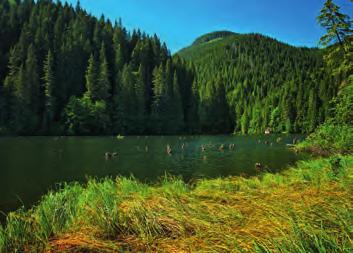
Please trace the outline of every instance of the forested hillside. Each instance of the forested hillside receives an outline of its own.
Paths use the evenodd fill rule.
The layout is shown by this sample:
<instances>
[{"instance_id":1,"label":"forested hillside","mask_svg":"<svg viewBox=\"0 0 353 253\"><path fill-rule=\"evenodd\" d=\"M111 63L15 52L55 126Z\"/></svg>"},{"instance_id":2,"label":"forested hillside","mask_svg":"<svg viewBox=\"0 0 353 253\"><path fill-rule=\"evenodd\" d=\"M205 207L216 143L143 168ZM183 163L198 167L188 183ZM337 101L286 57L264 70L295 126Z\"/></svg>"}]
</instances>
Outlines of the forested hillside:
<instances>
[{"instance_id":1,"label":"forested hillside","mask_svg":"<svg viewBox=\"0 0 353 253\"><path fill-rule=\"evenodd\" d=\"M263 132L269 127L275 132L312 132L318 124L322 123L329 114L329 103L337 91L337 81L327 74L324 68L323 57L323 50L304 48L297 48L258 34L252 34L242 35L223 31L211 33L198 38L193 45L180 51L178 55L193 63L196 69L197 82L196 86L199 92L200 102L200 126L203 131L211 131L215 129L248 133L256 133Z\"/></svg>"},{"instance_id":2,"label":"forested hillside","mask_svg":"<svg viewBox=\"0 0 353 253\"><path fill-rule=\"evenodd\" d=\"M0 0L0 132L19 134L78 134L83 135L108 134L174 133L195 131L193 118L198 118L192 113L197 113L192 91L193 73L179 59L172 59L166 45L161 43L157 36L149 36L139 31L128 32L119 21L114 23L102 16L98 19L90 15L78 5L74 7L64 4L45 0L35 1L30 0L14 1Z\"/></svg>"},{"instance_id":3,"label":"forested hillside","mask_svg":"<svg viewBox=\"0 0 353 253\"><path fill-rule=\"evenodd\" d=\"M320 44L326 47L324 59L326 64L332 71L332 76L339 76L342 81L339 86L339 90L337 95L331 102L332 115L329 115L325 122L316 129L315 132L308 136L305 141L296 146L298 151L307 151L321 155L351 154L353 151L353 22L350 16L345 14L340 11L340 7L331 0L326 1L317 20L327 33L321 37Z\"/></svg>"},{"instance_id":4,"label":"forested hillside","mask_svg":"<svg viewBox=\"0 0 353 253\"><path fill-rule=\"evenodd\" d=\"M128 134L220 133L240 132L245 133L262 133L268 127L274 132L311 132L329 115L329 102L337 92L337 82L324 69L322 49L296 48L258 34L242 35L225 31L208 34L197 39L193 45L172 57L166 46L156 35L150 36L138 31L128 32L120 22L112 22L103 16L98 19L90 15L78 4L74 7L60 2L54 3L49 0L40 0L35 2L31 0L17 1L0 0L0 134L10 134L31 135L36 134L73 135Z\"/></svg>"}]
</instances>

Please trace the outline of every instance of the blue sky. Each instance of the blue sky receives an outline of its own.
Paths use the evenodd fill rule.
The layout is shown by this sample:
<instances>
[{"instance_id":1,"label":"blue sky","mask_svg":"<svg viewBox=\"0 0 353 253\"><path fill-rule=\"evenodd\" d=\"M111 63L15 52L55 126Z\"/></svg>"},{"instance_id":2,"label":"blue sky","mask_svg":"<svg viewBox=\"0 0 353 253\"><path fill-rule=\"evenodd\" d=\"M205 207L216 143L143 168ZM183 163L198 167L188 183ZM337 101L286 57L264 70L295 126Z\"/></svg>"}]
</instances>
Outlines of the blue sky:
<instances>
[{"instance_id":1,"label":"blue sky","mask_svg":"<svg viewBox=\"0 0 353 253\"><path fill-rule=\"evenodd\" d=\"M122 18L124 26L131 30L135 28L139 28L149 34L157 34L168 46L174 52L191 44L197 37L206 33L218 30L228 30L240 33L258 32L275 38L279 40L293 45L315 47L323 31L316 22L316 18L325 0L97 0L81 0L81 6L90 13L96 16L103 14L112 20ZM342 11L353 17L353 3L348 0L336 0L335 2L342 7ZM76 0L66 0L70 3L76 4Z\"/></svg>"}]
</instances>

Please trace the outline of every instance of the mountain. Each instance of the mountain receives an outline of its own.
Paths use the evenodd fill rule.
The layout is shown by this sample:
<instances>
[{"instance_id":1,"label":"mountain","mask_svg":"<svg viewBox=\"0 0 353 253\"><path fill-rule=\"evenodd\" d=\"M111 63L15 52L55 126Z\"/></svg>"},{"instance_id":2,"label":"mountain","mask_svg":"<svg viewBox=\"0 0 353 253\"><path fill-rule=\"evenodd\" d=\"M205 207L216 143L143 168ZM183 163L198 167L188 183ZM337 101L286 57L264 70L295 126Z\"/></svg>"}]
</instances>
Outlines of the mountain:
<instances>
[{"instance_id":1,"label":"mountain","mask_svg":"<svg viewBox=\"0 0 353 253\"><path fill-rule=\"evenodd\" d=\"M236 35L236 33L228 31L218 31L216 32L212 32L201 36L194 41L192 45L195 46L212 42L234 35Z\"/></svg>"},{"instance_id":2,"label":"mountain","mask_svg":"<svg viewBox=\"0 0 353 253\"><path fill-rule=\"evenodd\" d=\"M207 34L196 39L192 45L183 49L175 55L193 64L195 71L195 86L198 90L199 102L200 127L203 132L211 132L215 129L247 133L262 133L269 127L275 132L312 132L317 125L323 122L329 113L329 102L337 93L337 83L325 69L323 61L323 51L315 48L300 48L291 46L260 34L239 34L231 32L221 31ZM222 99L227 102L221 103Z\"/></svg>"}]
</instances>

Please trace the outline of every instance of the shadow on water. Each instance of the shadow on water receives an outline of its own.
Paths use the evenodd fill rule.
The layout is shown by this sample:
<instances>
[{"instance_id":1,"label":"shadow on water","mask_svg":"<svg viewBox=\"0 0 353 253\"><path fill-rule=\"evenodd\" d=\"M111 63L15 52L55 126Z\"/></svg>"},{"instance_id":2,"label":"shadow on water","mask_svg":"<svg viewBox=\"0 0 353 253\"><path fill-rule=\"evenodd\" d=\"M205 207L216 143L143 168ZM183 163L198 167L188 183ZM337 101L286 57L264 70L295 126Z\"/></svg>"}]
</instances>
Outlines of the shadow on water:
<instances>
[{"instance_id":1,"label":"shadow on water","mask_svg":"<svg viewBox=\"0 0 353 253\"><path fill-rule=\"evenodd\" d=\"M299 159L305 159L287 148L286 144L291 144L294 138L302 138L302 136L286 135L287 136L271 135L267 136L148 136L133 136L120 139L113 137L32 137L0 138L0 210L7 212L18 208L23 205L29 207L50 189L55 187L59 182L85 181L87 177L128 176L132 175L143 182L155 182L161 177L166 174L181 176L187 182L196 178L211 178L234 175L244 175L249 176L256 175L255 163L260 163L273 172L279 171L294 163ZM111 156L104 154L109 152Z\"/></svg>"}]
</instances>

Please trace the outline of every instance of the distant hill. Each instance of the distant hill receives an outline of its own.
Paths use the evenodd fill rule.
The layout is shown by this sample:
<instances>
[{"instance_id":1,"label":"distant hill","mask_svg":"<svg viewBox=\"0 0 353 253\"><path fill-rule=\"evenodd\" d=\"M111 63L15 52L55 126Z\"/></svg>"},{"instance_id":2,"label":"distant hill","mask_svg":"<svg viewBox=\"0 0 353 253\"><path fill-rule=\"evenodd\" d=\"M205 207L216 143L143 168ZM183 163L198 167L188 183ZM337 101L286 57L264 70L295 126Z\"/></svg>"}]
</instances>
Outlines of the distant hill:
<instances>
[{"instance_id":1,"label":"distant hill","mask_svg":"<svg viewBox=\"0 0 353 253\"><path fill-rule=\"evenodd\" d=\"M204 44L206 43L216 41L216 40L223 39L230 36L235 35L236 35L236 33L228 31L216 31L218 32L213 32L206 34L202 36L201 36L194 41L192 45L194 45L192 46Z\"/></svg>"},{"instance_id":2,"label":"distant hill","mask_svg":"<svg viewBox=\"0 0 353 253\"><path fill-rule=\"evenodd\" d=\"M289 45L260 34L239 34L227 31L219 31L206 34L196 39L192 45L181 50L176 55L193 64L196 70L197 86L200 98L200 114L201 126L204 131L224 127L245 133L254 133L263 132L268 127L277 132L310 132L327 117L329 100L336 94L337 87L323 69L323 52L315 48L300 48ZM229 107L218 111L212 109L218 95L222 96L223 88L227 102L224 106Z\"/></svg>"}]
</instances>

